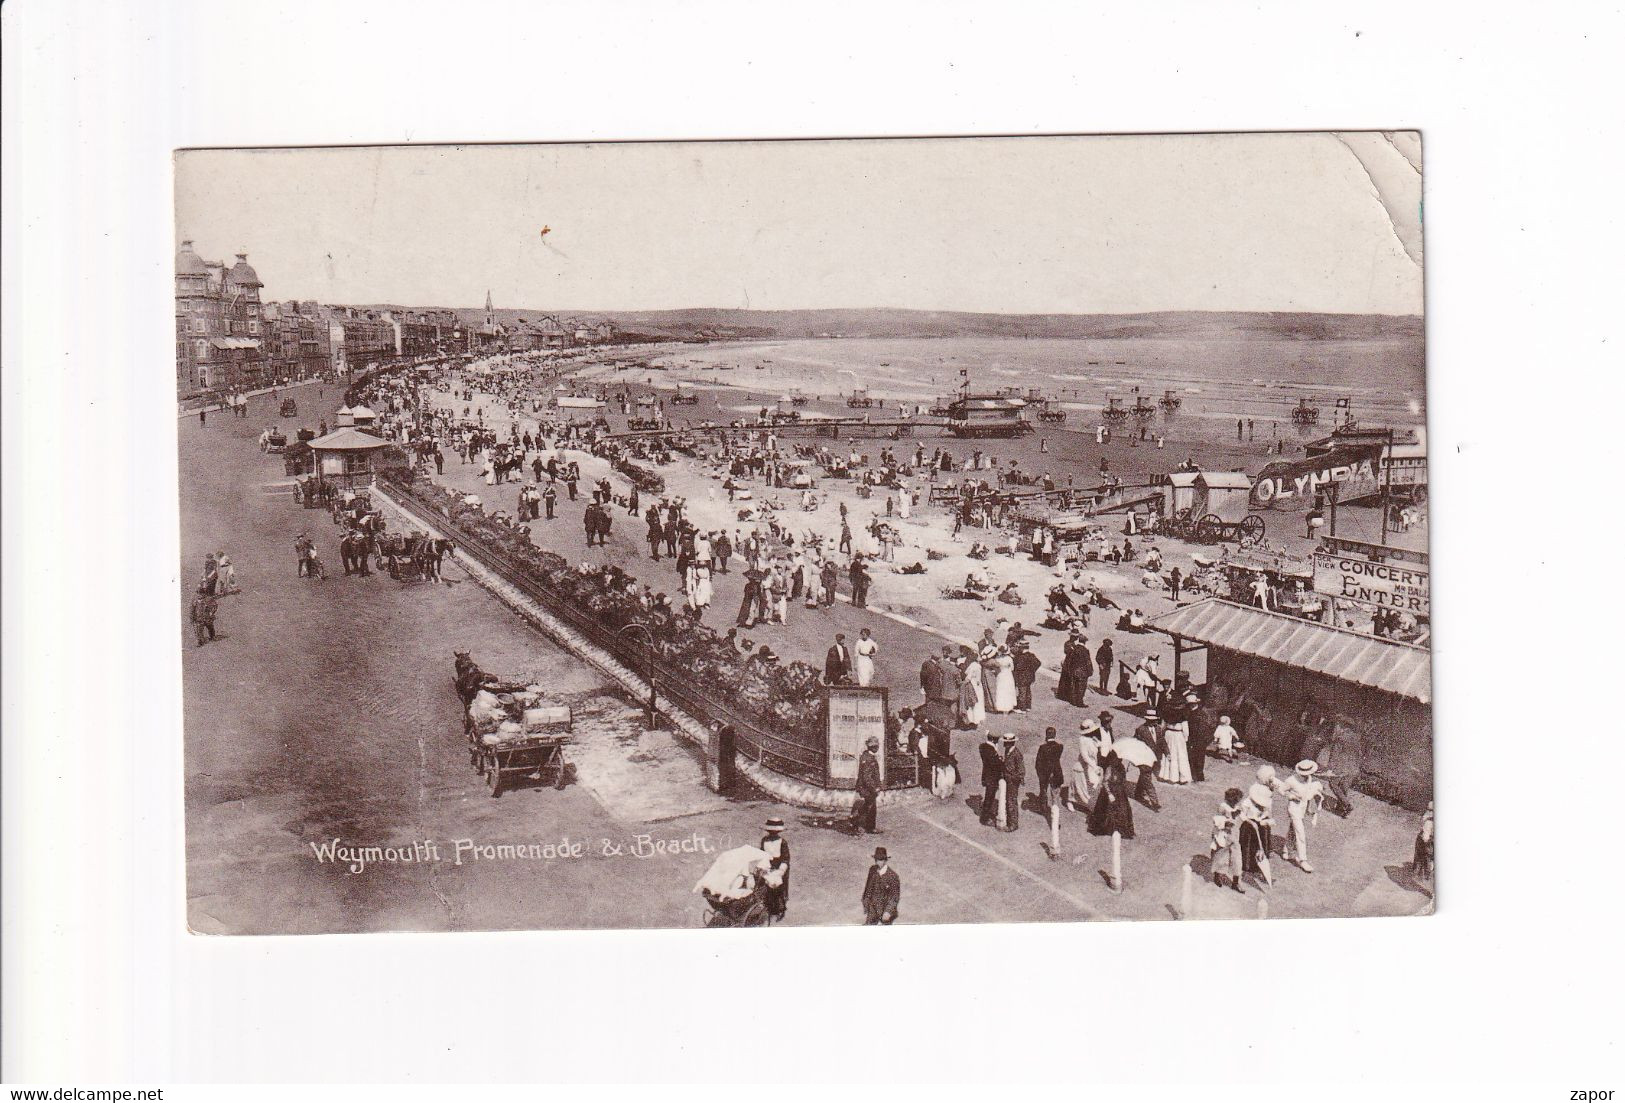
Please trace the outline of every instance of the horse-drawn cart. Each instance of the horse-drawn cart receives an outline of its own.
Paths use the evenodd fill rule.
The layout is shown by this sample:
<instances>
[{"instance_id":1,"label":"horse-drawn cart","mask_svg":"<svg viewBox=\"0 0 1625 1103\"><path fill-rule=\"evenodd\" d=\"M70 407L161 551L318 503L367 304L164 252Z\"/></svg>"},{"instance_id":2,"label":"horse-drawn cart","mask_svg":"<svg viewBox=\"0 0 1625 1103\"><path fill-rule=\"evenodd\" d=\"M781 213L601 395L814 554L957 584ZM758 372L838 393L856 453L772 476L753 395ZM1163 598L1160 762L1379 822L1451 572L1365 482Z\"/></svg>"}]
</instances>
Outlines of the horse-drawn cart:
<instances>
[{"instance_id":1,"label":"horse-drawn cart","mask_svg":"<svg viewBox=\"0 0 1625 1103\"><path fill-rule=\"evenodd\" d=\"M471 737L471 756L475 769L482 775L492 798L498 797L514 778L533 778L543 785L551 783L560 791L566 786L573 770L566 749L572 741L573 713L568 705L526 709L518 732L500 730Z\"/></svg>"},{"instance_id":2,"label":"horse-drawn cart","mask_svg":"<svg viewBox=\"0 0 1625 1103\"><path fill-rule=\"evenodd\" d=\"M575 772L566 749L573 739L573 711L567 704L543 705L540 685L506 684L480 668L465 651L455 653L455 685L466 711L464 726L471 765L481 774L492 797L498 797L516 778L533 777L540 782L564 789Z\"/></svg>"}]
</instances>

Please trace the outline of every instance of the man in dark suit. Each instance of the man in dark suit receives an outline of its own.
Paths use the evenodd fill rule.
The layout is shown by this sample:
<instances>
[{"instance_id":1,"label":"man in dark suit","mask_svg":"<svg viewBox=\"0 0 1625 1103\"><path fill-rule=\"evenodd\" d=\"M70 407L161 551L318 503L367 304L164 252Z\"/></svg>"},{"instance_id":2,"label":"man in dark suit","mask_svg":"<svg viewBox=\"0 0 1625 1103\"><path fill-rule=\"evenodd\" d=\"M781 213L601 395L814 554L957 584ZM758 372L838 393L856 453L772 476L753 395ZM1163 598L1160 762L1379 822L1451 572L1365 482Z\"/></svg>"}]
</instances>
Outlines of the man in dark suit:
<instances>
[{"instance_id":1,"label":"man in dark suit","mask_svg":"<svg viewBox=\"0 0 1625 1103\"><path fill-rule=\"evenodd\" d=\"M866 925L890 925L896 920L900 899L900 880L895 870L889 868L889 856L885 847L877 847L873 855L874 863L868 871L862 897Z\"/></svg>"},{"instance_id":2,"label":"man in dark suit","mask_svg":"<svg viewBox=\"0 0 1625 1103\"><path fill-rule=\"evenodd\" d=\"M845 643L844 633L837 633L834 644L826 654L824 680L827 685L844 685L850 683L851 663L851 654Z\"/></svg>"},{"instance_id":3,"label":"man in dark suit","mask_svg":"<svg viewBox=\"0 0 1625 1103\"><path fill-rule=\"evenodd\" d=\"M852 591L852 605L857 608L865 608L867 603L866 599L871 579L868 574L862 556L854 556L849 567L849 580Z\"/></svg>"},{"instance_id":4,"label":"man in dark suit","mask_svg":"<svg viewBox=\"0 0 1625 1103\"><path fill-rule=\"evenodd\" d=\"M1017 830L1019 823L1020 793L1026 777L1024 759L1014 734L1006 733L1003 737L1002 775L1005 783L1005 804L1006 822L1004 830L1010 832Z\"/></svg>"},{"instance_id":5,"label":"man in dark suit","mask_svg":"<svg viewBox=\"0 0 1625 1103\"><path fill-rule=\"evenodd\" d=\"M1061 803L1065 780L1065 771L1062 761L1064 752L1055 727L1047 727L1045 733L1045 740L1038 749L1035 756L1035 772L1040 788L1039 797L1041 805L1047 809L1058 807Z\"/></svg>"},{"instance_id":6,"label":"man in dark suit","mask_svg":"<svg viewBox=\"0 0 1625 1103\"><path fill-rule=\"evenodd\" d=\"M1017 696L1015 711L1022 713L1030 711L1032 707L1032 691L1042 662L1023 639L1011 645L1015 650L1013 672Z\"/></svg>"},{"instance_id":7,"label":"man in dark suit","mask_svg":"<svg viewBox=\"0 0 1625 1103\"><path fill-rule=\"evenodd\" d=\"M981 780L983 795L979 812L979 822L983 825L994 825L996 821L999 783L1003 777L1004 765L995 734L989 732L979 748L981 766Z\"/></svg>"},{"instance_id":8,"label":"man in dark suit","mask_svg":"<svg viewBox=\"0 0 1625 1103\"><path fill-rule=\"evenodd\" d=\"M937 699L941 696L942 671L936 660L935 656L928 656L921 666L919 676L922 695L927 703Z\"/></svg>"},{"instance_id":9,"label":"man in dark suit","mask_svg":"<svg viewBox=\"0 0 1625 1103\"><path fill-rule=\"evenodd\" d=\"M860 830L873 834L877 832L877 804L882 785L881 771L878 757L880 741L872 736L867 739L865 749L859 759L857 777L857 797L853 813L853 832Z\"/></svg>"},{"instance_id":10,"label":"man in dark suit","mask_svg":"<svg viewBox=\"0 0 1625 1103\"><path fill-rule=\"evenodd\" d=\"M958 670L952 661L953 648L945 645L939 658L928 660L936 669L939 674L934 683L935 691L927 691L925 714L932 724L951 731L956 722L960 679ZM922 667L922 686L924 680Z\"/></svg>"}]
</instances>

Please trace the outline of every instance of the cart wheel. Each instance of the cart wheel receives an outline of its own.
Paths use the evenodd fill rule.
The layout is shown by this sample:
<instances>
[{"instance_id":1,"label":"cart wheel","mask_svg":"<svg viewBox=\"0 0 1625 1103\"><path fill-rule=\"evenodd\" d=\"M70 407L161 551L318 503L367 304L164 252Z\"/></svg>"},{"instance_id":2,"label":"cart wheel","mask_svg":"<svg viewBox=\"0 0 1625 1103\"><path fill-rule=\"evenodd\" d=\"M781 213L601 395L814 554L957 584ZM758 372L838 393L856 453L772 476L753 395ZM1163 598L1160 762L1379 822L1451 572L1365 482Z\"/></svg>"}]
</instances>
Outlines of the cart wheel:
<instances>
[{"instance_id":1,"label":"cart wheel","mask_svg":"<svg viewBox=\"0 0 1625 1103\"><path fill-rule=\"evenodd\" d=\"M1223 522L1217 515L1210 514L1202 517L1197 523L1197 537L1202 543L1221 541L1224 529Z\"/></svg>"},{"instance_id":2,"label":"cart wheel","mask_svg":"<svg viewBox=\"0 0 1625 1103\"><path fill-rule=\"evenodd\" d=\"M1260 543L1265 538L1266 526L1261 517L1255 514L1249 514L1241 523L1240 527L1241 541L1244 545Z\"/></svg>"}]
</instances>

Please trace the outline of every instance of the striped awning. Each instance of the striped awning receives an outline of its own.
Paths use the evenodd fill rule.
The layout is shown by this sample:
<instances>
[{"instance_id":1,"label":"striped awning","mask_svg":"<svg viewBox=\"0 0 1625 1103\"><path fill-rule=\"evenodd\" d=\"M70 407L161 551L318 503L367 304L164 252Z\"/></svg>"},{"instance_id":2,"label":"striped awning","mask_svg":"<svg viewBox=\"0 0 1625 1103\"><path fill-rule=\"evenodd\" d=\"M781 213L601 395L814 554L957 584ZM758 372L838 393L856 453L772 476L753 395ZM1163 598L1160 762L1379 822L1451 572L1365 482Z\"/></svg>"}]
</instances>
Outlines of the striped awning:
<instances>
[{"instance_id":1,"label":"striped awning","mask_svg":"<svg viewBox=\"0 0 1625 1103\"><path fill-rule=\"evenodd\" d=\"M1212 597L1149 619L1148 626L1176 638L1323 674L1345 681L1405 696L1425 704L1431 701L1431 652L1426 648L1405 644Z\"/></svg>"}]
</instances>

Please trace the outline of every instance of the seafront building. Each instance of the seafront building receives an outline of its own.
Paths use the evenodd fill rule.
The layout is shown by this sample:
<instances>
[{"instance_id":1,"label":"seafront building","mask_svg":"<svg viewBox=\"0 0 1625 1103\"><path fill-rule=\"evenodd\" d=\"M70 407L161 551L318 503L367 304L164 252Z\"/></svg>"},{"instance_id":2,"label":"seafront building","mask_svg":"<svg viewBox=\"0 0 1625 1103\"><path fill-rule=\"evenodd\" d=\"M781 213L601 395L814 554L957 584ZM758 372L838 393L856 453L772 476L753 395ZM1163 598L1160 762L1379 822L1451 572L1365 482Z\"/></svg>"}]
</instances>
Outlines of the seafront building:
<instances>
[{"instance_id":1,"label":"seafront building","mask_svg":"<svg viewBox=\"0 0 1625 1103\"><path fill-rule=\"evenodd\" d=\"M242 388L255 385L268 374L269 361L264 344L264 323L260 293L263 284L243 253L236 254L236 263L229 267L218 261L205 261L196 251L191 240L185 240L177 253L175 272L177 389L183 395L213 388Z\"/></svg>"},{"instance_id":2,"label":"seafront building","mask_svg":"<svg viewBox=\"0 0 1625 1103\"><path fill-rule=\"evenodd\" d=\"M315 378L336 378L398 358L412 358L456 351L482 354L570 348L612 342L617 332L610 320L561 319L552 315L506 323L498 320L488 291L482 323L467 325L455 310L327 305L308 300L262 301L263 283L243 252L236 253L234 264L205 260L186 239L177 252L175 270L177 395L183 398L210 391L235 392Z\"/></svg>"}]
</instances>

